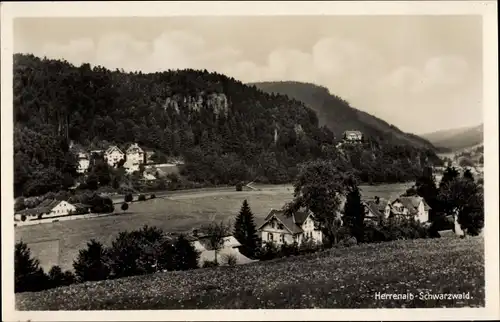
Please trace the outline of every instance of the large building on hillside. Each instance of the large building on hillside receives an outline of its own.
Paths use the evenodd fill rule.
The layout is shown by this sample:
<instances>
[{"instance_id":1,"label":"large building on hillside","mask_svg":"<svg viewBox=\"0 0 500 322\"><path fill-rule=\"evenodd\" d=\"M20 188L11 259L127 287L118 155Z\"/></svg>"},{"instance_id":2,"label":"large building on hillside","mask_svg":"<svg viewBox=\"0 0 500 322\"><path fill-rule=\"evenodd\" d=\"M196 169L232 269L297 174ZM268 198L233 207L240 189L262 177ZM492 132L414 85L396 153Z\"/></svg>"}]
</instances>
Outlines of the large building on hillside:
<instances>
[{"instance_id":1,"label":"large building on hillside","mask_svg":"<svg viewBox=\"0 0 500 322\"><path fill-rule=\"evenodd\" d=\"M343 141L346 142L360 142L363 140L363 136L362 132L355 130L348 130L343 133Z\"/></svg>"}]
</instances>

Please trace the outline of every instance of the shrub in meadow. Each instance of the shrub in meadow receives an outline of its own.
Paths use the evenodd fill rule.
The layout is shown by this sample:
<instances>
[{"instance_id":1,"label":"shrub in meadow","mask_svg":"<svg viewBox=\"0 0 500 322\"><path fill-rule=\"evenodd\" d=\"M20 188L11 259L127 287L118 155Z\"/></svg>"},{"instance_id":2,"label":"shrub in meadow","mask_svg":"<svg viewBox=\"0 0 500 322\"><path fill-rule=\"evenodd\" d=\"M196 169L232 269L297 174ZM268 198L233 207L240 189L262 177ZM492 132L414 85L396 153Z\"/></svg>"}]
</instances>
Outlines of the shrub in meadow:
<instances>
[{"instance_id":1,"label":"shrub in meadow","mask_svg":"<svg viewBox=\"0 0 500 322\"><path fill-rule=\"evenodd\" d=\"M49 279L40 266L39 261L31 256L31 252L27 245L21 241L15 244L15 265L14 269L15 279L15 293L28 291L33 292L44 290L49 287Z\"/></svg>"},{"instance_id":2,"label":"shrub in meadow","mask_svg":"<svg viewBox=\"0 0 500 322\"><path fill-rule=\"evenodd\" d=\"M205 268L216 267L220 265L215 261L214 261L207 260L203 262L202 267L203 268Z\"/></svg>"},{"instance_id":3,"label":"shrub in meadow","mask_svg":"<svg viewBox=\"0 0 500 322\"><path fill-rule=\"evenodd\" d=\"M138 201L145 201L146 200L146 196L144 194L140 194L138 197Z\"/></svg>"},{"instance_id":4,"label":"shrub in meadow","mask_svg":"<svg viewBox=\"0 0 500 322\"><path fill-rule=\"evenodd\" d=\"M110 270L108 260L109 259L107 249L100 243L93 239L87 243L87 248L79 251L79 254L73 265L75 272L76 278L79 282L105 280L110 277Z\"/></svg>"},{"instance_id":5,"label":"shrub in meadow","mask_svg":"<svg viewBox=\"0 0 500 322\"><path fill-rule=\"evenodd\" d=\"M122 211L124 211L128 210L129 206L128 207L128 203L124 202L121 206Z\"/></svg>"},{"instance_id":6,"label":"shrub in meadow","mask_svg":"<svg viewBox=\"0 0 500 322\"><path fill-rule=\"evenodd\" d=\"M237 263L237 259L236 255L232 254L224 254L223 257L224 263L228 265L229 266L235 266Z\"/></svg>"},{"instance_id":7,"label":"shrub in meadow","mask_svg":"<svg viewBox=\"0 0 500 322\"><path fill-rule=\"evenodd\" d=\"M155 194L151 194L150 197L150 199L155 199L156 197L156 195Z\"/></svg>"},{"instance_id":8,"label":"shrub in meadow","mask_svg":"<svg viewBox=\"0 0 500 322\"><path fill-rule=\"evenodd\" d=\"M133 201L133 195L131 193L127 193L124 198L124 201L127 203L129 203Z\"/></svg>"},{"instance_id":9,"label":"shrub in meadow","mask_svg":"<svg viewBox=\"0 0 500 322\"><path fill-rule=\"evenodd\" d=\"M236 184L236 191L242 191L243 186L244 185L240 182Z\"/></svg>"},{"instance_id":10,"label":"shrub in meadow","mask_svg":"<svg viewBox=\"0 0 500 322\"><path fill-rule=\"evenodd\" d=\"M258 258L262 261L274 259L280 257L280 252L278 246L273 242L266 242L263 246L259 251Z\"/></svg>"},{"instance_id":11,"label":"shrub in meadow","mask_svg":"<svg viewBox=\"0 0 500 322\"><path fill-rule=\"evenodd\" d=\"M295 242L291 244L285 243L281 245L280 250L281 255L286 257L291 256L296 256L300 254L299 250L299 246L297 242Z\"/></svg>"}]
</instances>

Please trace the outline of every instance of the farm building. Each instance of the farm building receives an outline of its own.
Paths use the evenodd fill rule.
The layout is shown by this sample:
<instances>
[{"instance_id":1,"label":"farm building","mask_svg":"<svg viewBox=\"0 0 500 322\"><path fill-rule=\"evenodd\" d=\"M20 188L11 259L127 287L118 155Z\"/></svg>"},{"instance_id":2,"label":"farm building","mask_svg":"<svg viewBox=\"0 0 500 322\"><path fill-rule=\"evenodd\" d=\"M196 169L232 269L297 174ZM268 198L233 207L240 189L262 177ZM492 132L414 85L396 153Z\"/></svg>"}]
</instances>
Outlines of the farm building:
<instances>
[{"instance_id":1,"label":"farm building","mask_svg":"<svg viewBox=\"0 0 500 322\"><path fill-rule=\"evenodd\" d=\"M46 199L36 207L31 209L26 209L19 212L15 214L14 220L21 221L23 214L28 219L39 219L40 217L45 218L57 217L66 216L73 214L83 213L90 212L90 206L82 204L72 204L64 200L60 200Z\"/></svg>"},{"instance_id":2,"label":"farm building","mask_svg":"<svg viewBox=\"0 0 500 322\"><path fill-rule=\"evenodd\" d=\"M127 172L132 173L130 172L138 171L140 165L145 163L145 153L143 149L136 143L133 143L126 151L126 161L124 165L124 166L127 170Z\"/></svg>"}]
</instances>

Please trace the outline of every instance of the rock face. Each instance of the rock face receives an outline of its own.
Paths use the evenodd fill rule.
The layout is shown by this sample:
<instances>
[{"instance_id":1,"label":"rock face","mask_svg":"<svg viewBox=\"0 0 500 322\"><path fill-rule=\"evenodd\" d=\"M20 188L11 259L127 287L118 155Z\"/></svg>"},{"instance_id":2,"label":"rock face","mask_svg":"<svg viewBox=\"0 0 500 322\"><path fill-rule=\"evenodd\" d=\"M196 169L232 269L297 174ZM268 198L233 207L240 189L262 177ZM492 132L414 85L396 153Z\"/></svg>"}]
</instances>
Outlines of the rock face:
<instances>
[{"instance_id":1,"label":"rock face","mask_svg":"<svg viewBox=\"0 0 500 322\"><path fill-rule=\"evenodd\" d=\"M213 93L206 95L200 94L197 96L186 96L176 95L166 98L163 106L165 110L171 108L175 110L178 115L180 112L181 106L185 106L188 112L200 112L202 108L206 108L212 111L215 115L227 115L229 109L229 105L227 97L224 93Z\"/></svg>"}]
</instances>

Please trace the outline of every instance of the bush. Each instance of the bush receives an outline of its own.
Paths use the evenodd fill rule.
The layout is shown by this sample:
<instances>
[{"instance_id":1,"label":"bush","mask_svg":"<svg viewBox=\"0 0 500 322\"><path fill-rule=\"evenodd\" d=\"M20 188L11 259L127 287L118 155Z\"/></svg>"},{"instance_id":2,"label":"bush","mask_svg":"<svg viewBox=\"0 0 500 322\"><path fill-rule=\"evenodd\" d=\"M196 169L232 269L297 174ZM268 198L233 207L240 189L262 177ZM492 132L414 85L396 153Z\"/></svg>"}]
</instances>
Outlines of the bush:
<instances>
[{"instance_id":1,"label":"bush","mask_svg":"<svg viewBox=\"0 0 500 322\"><path fill-rule=\"evenodd\" d=\"M102 244L92 239L87 245L87 248L79 251L79 254L73 265L75 271L76 279L81 282L90 281L95 281L108 279L110 275L110 271L108 261L108 252Z\"/></svg>"},{"instance_id":2,"label":"bush","mask_svg":"<svg viewBox=\"0 0 500 322\"><path fill-rule=\"evenodd\" d=\"M58 266L53 266L49 272L48 275L50 287L54 288L56 287L63 286L67 286L72 284L76 282L76 279L73 273L69 271L63 272L61 268Z\"/></svg>"},{"instance_id":3,"label":"bush","mask_svg":"<svg viewBox=\"0 0 500 322\"><path fill-rule=\"evenodd\" d=\"M39 214L37 217L39 220L43 218L43 214Z\"/></svg>"},{"instance_id":4,"label":"bush","mask_svg":"<svg viewBox=\"0 0 500 322\"><path fill-rule=\"evenodd\" d=\"M122 211L124 211L128 210L129 206L125 201L121 206Z\"/></svg>"},{"instance_id":5,"label":"bush","mask_svg":"<svg viewBox=\"0 0 500 322\"><path fill-rule=\"evenodd\" d=\"M124 200L127 204L128 203L133 201L133 195L131 193L127 193L125 196Z\"/></svg>"},{"instance_id":6,"label":"bush","mask_svg":"<svg viewBox=\"0 0 500 322\"><path fill-rule=\"evenodd\" d=\"M24 221L22 222L26 221L27 218L26 215L23 214L21 217L21 221Z\"/></svg>"},{"instance_id":7,"label":"bush","mask_svg":"<svg viewBox=\"0 0 500 322\"><path fill-rule=\"evenodd\" d=\"M235 266L237 263L237 259L236 255L232 254L227 254L222 256L225 263L229 266Z\"/></svg>"},{"instance_id":8,"label":"bush","mask_svg":"<svg viewBox=\"0 0 500 322\"><path fill-rule=\"evenodd\" d=\"M156 197L156 195L155 194L151 194L150 197L150 199L155 199Z\"/></svg>"},{"instance_id":9,"label":"bush","mask_svg":"<svg viewBox=\"0 0 500 322\"><path fill-rule=\"evenodd\" d=\"M142 194L141 193L138 197L138 201L145 201L146 200L146 196Z\"/></svg>"},{"instance_id":10,"label":"bush","mask_svg":"<svg viewBox=\"0 0 500 322\"><path fill-rule=\"evenodd\" d=\"M26 243L20 242L15 244L15 265L14 269L15 277L15 292L34 292L43 290L49 288L49 281L48 276L44 273L42 268L39 265L39 261L36 259L31 257L31 252Z\"/></svg>"},{"instance_id":11,"label":"bush","mask_svg":"<svg viewBox=\"0 0 500 322\"><path fill-rule=\"evenodd\" d=\"M260 250L259 249L258 259L262 261L269 260L277 258L281 256L279 249L275 243L273 242L266 242Z\"/></svg>"},{"instance_id":12,"label":"bush","mask_svg":"<svg viewBox=\"0 0 500 322\"><path fill-rule=\"evenodd\" d=\"M239 183L237 183L236 186L236 191L242 191L243 186L241 182Z\"/></svg>"},{"instance_id":13,"label":"bush","mask_svg":"<svg viewBox=\"0 0 500 322\"><path fill-rule=\"evenodd\" d=\"M217 267L218 265L218 263L214 261L212 261L206 260L208 261L204 261L202 267L203 268Z\"/></svg>"},{"instance_id":14,"label":"bush","mask_svg":"<svg viewBox=\"0 0 500 322\"><path fill-rule=\"evenodd\" d=\"M284 257L293 256L299 255L299 247L296 241L295 243L289 244L286 243L282 245L280 249L281 256L286 256Z\"/></svg>"}]
</instances>

